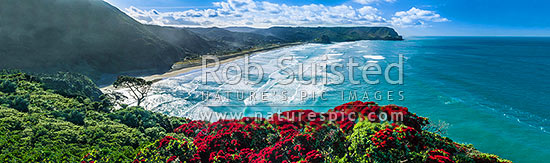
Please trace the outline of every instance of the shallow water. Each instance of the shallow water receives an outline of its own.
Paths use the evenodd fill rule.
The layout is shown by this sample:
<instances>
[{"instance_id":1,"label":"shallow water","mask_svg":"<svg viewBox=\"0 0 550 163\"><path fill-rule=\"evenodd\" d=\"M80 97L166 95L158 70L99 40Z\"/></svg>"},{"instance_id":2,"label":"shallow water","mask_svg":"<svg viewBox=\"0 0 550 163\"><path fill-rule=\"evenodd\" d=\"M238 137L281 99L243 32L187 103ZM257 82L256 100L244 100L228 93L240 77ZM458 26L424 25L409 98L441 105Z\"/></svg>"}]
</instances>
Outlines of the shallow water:
<instances>
[{"instance_id":1,"label":"shallow water","mask_svg":"<svg viewBox=\"0 0 550 163\"><path fill-rule=\"evenodd\" d=\"M401 41L363 41L328 44L309 44L263 52L252 56L250 60L261 65L264 71L263 80L257 85L247 84L242 81L238 84L218 84L212 81L202 85L201 70L196 70L176 77L168 78L154 84L154 92L144 104L152 110L172 115L196 118L204 117L205 113L242 113L247 116L255 116L258 112L266 115L273 112L297 109L310 109L322 112L349 101L349 91L357 91L359 101L367 91L368 101L375 101L382 105L389 104L396 104L408 107L410 111L435 121L441 120L451 124L446 135L459 142L473 144L481 151L496 154L516 162L539 162L536 160L550 160L550 135L547 131L550 127L548 106L550 99L550 38L500 37L416 37ZM386 82L383 76L378 77L380 84L352 84L348 78L341 84L305 84L301 82L295 82L286 85L280 84L286 76L277 65L277 59L282 56L293 56L294 60L288 63L296 71L298 63L305 64L305 80L311 79L307 72L311 72L311 63L346 63L351 56L359 65L355 71L354 77L360 80L362 70L367 63L378 63L383 70L390 63L397 63L399 53L404 56L403 72L404 78L404 85L393 85ZM230 79L241 74L232 69L228 75ZM397 79L397 69L390 71L391 79ZM337 77L328 74L329 82L336 82ZM261 92L266 92L267 101L261 101ZM387 98L388 91L393 91L393 101ZM233 62L243 66L244 58ZM249 96L250 92L254 92L258 95L254 98ZM283 100L282 92L286 92L287 101ZM348 70L344 69L337 70L347 75ZM236 93L227 95L228 90L242 93ZM307 97L301 98L302 91L306 92ZM205 100L207 91L210 100ZM325 100L319 99L322 92ZM259 76L251 75L252 80ZM402 90L402 97L397 93Z\"/></svg>"}]
</instances>

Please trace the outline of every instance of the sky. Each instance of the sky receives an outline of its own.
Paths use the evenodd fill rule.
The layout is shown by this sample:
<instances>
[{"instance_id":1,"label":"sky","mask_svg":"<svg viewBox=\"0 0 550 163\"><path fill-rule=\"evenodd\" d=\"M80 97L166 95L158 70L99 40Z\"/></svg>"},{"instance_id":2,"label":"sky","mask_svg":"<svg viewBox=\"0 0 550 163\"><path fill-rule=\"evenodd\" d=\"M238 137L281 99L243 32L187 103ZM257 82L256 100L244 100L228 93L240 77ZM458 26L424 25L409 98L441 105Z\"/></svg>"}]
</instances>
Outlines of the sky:
<instances>
[{"instance_id":1,"label":"sky","mask_svg":"<svg viewBox=\"0 0 550 163\"><path fill-rule=\"evenodd\" d=\"M141 23L165 26L188 27L218 27L241 26L264 28L275 26L308 26L312 27L323 26L386 26L395 28L401 35L408 36L550 36L550 1L546 0L441 0L105 0Z\"/></svg>"}]
</instances>

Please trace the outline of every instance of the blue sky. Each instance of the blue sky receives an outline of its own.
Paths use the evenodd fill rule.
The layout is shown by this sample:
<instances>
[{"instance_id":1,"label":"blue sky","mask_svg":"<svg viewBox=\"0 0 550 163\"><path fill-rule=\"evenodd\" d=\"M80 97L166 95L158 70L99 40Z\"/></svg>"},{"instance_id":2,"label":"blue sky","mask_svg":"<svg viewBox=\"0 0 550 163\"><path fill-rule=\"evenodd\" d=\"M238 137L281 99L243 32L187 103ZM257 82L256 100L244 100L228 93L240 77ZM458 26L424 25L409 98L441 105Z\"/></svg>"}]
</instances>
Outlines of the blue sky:
<instances>
[{"instance_id":1,"label":"blue sky","mask_svg":"<svg viewBox=\"0 0 550 163\"><path fill-rule=\"evenodd\" d=\"M240 26L260 27L281 26L388 26L396 28L400 34L407 36L427 36L431 35L448 36L550 36L550 1L542 0L526 0L520 1L502 0L368 0L105 0L142 23L169 26L211 27Z\"/></svg>"}]
</instances>

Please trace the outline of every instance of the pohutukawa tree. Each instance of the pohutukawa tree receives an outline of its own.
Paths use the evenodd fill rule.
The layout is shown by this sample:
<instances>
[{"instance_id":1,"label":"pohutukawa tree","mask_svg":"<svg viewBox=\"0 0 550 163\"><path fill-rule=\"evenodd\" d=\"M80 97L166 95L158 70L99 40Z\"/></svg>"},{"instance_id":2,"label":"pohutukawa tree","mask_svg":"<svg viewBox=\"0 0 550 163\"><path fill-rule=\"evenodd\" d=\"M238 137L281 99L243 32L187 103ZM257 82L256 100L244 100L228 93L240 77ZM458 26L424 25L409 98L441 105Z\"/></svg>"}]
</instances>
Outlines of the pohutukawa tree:
<instances>
[{"instance_id":1,"label":"pohutukawa tree","mask_svg":"<svg viewBox=\"0 0 550 163\"><path fill-rule=\"evenodd\" d=\"M113 87L118 88L126 88L130 89L131 95L137 102L137 106L140 106L141 102L143 102L151 88L152 84L152 81L147 81L141 78L132 77L128 76L119 76L115 82L113 83Z\"/></svg>"}]
</instances>

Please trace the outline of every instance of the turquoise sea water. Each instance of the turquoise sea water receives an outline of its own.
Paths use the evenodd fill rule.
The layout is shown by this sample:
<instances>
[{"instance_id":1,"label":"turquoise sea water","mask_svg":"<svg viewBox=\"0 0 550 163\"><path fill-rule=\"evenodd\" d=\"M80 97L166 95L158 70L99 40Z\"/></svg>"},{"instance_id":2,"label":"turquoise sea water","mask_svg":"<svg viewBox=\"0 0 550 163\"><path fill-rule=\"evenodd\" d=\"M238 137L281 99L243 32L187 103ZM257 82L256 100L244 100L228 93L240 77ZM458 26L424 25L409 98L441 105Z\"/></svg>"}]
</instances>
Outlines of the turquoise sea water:
<instances>
[{"instance_id":1,"label":"turquoise sea water","mask_svg":"<svg viewBox=\"0 0 550 163\"><path fill-rule=\"evenodd\" d=\"M145 102L146 108L172 115L200 118L205 113L243 113L248 116L253 116L259 112L264 113L298 109L310 109L322 112L349 101L349 91L357 91L360 101L366 91L370 101L375 101L382 105L395 104L408 107L410 111L435 121L441 120L450 124L447 136L458 142L474 144L481 151L496 154L516 162L543 162L550 159L550 110L548 106L550 102L550 38L532 37L415 37L400 41L363 41L328 44L309 44L264 52L252 56L250 60L261 65L264 71L264 79L257 85L246 84L242 81L237 84L218 84L211 81L206 84L201 83L201 70L197 70L155 83L154 94ZM313 85L296 82L285 85L279 84L286 76L277 65L277 59L282 56L292 56L294 60L286 63L296 70L298 64L325 63L334 64L347 62L351 56L359 65L354 75L357 80L361 79L361 70L366 63L376 63L381 65L383 75L388 63L397 63L399 54L404 55L404 85L389 85L382 76L378 77L381 83L373 85L363 82L357 85L351 84L348 77L342 84ZM236 77L239 73L231 69L228 78ZM397 70L390 71L392 79L397 79ZM393 102L387 98L388 91L393 91ZM268 97L267 101L260 101L262 91ZM256 100L249 97L251 91L257 93ZM243 66L244 59L231 62ZM287 101L282 100L282 92L287 92ZM305 72L311 72L311 66L304 66ZM337 78L333 75L328 75L329 82ZM376 91L380 91L382 99L377 99ZM347 75L347 69L336 69ZM309 95L301 99L302 91ZM318 95L324 91L324 101ZM206 91L211 99L205 101ZM311 79L311 75L306 75L305 79ZM310 95L317 92L315 99ZM402 97L397 93L402 90ZM235 92L228 95L229 90ZM344 90L344 100L341 99Z\"/></svg>"}]
</instances>

